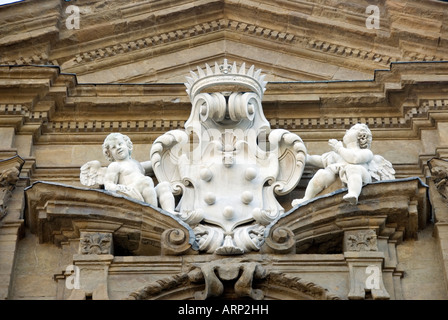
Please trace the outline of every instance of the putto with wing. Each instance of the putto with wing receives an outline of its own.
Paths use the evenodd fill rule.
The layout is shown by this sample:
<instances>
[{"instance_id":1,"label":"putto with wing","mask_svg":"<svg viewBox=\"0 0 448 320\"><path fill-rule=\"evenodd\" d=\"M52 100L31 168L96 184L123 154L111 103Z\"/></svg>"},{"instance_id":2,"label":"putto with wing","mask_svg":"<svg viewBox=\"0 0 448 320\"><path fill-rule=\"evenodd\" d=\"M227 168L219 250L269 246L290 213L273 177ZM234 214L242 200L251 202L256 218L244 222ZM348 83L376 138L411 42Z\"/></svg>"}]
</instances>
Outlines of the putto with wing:
<instances>
[{"instance_id":1,"label":"putto with wing","mask_svg":"<svg viewBox=\"0 0 448 320\"><path fill-rule=\"evenodd\" d=\"M345 134L342 142L335 139L329 139L329 144L332 149L332 151L319 155L307 155L307 164L313 166L320 168L312 178L308 184L303 198L293 200L292 205L294 206L314 198L321 192L332 184L339 177L343 184L347 186L348 193L342 198L352 204L357 204L363 185L374 181L391 180L395 179L395 171L390 162L380 155L374 155L371 150L372 134L370 130L366 124L359 123L352 126Z\"/></svg>"},{"instance_id":2,"label":"putto with wing","mask_svg":"<svg viewBox=\"0 0 448 320\"><path fill-rule=\"evenodd\" d=\"M128 136L120 133L111 133L106 137L102 146L104 156L111 163L106 167L102 167L100 161L94 160L85 163L80 169L80 182L84 185L92 187L96 185L103 186L105 190L147 203L156 207L160 204L161 207L167 211L172 213L174 209L174 198L167 182L159 183L156 188L152 179L149 175L152 175L152 166L150 161L140 162L132 158L133 143Z\"/></svg>"}]
</instances>

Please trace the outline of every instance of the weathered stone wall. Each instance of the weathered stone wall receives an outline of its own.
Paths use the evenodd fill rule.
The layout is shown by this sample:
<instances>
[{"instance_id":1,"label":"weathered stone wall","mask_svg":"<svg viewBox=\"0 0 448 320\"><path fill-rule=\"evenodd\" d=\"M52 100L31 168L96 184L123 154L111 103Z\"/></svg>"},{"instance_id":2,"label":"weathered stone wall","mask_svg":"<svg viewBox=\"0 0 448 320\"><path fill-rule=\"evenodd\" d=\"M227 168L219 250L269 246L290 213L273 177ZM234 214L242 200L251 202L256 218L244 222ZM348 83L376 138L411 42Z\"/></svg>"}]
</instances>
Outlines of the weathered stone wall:
<instances>
[{"instance_id":1,"label":"weathered stone wall","mask_svg":"<svg viewBox=\"0 0 448 320\"><path fill-rule=\"evenodd\" d=\"M448 294L443 274L444 274L440 251L437 239L434 234L434 226L430 224L427 228L419 232L418 236L418 240L414 240L406 241L397 247L398 259L404 272L402 282L404 299L409 300L444 300L448 299Z\"/></svg>"},{"instance_id":2,"label":"weathered stone wall","mask_svg":"<svg viewBox=\"0 0 448 320\"><path fill-rule=\"evenodd\" d=\"M68 261L64 261L62 255L62 250L50 244L39 244L38 239L36 236L26 232L25 236L22 240L18 241L16 253L16 258L14 272L12 279L12 285L9 299L35 299L52 300L57 298L57 283L54 279L54 275L60 273Z\"/></svg>"}]
</instances>

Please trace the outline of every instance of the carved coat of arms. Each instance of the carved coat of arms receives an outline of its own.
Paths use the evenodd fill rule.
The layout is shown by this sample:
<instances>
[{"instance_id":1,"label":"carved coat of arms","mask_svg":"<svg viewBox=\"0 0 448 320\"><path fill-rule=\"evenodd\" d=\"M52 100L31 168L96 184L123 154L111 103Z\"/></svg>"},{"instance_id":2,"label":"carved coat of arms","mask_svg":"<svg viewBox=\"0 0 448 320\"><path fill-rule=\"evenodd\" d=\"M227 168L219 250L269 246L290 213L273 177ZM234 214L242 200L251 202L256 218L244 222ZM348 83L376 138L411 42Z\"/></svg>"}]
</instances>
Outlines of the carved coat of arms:
<instances>
[{"instance_id":1,"label":"carved coat of arms","mask_svg":"<svg viewBox=\"0 0 448 320\"><path fill-rule=\"evenodd\" d=\"M280 129L271 130L270 125L264 115L261 101L267 84L260 70L255 70L254 65L247 70L244 63L238 68L236 64L229 65L225 59L222 65L215 64L214 69L207 64L205 70L198 68L197 73L192 71L185 84L192 104L191 114L185 125L185 130L172 130L157 138L149 152L154 172L159 182L169 182L173 193L181 196L174 213L193 228L201 251L223 254L238 254L259 249L264 239L264 227L280 216L285 211L276 199L276 195L285 195L296 187L302 175L306 160L306 149L300 137L286 130Z\"/></svg>"}]
</instances>

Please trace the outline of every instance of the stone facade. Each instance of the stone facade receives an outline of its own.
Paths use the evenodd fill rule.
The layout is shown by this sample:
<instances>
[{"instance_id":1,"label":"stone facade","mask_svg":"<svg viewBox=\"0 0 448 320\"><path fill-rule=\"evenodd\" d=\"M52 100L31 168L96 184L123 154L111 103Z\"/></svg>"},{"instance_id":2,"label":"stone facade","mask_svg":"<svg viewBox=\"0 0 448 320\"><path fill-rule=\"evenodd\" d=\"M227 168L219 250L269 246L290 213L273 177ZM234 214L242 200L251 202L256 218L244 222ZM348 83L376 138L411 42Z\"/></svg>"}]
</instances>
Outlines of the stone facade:
<instances>
[{"instance_id":1,"label":"stone facade","mask_svg":"<svg viewBox=\"0 0 448 320\"><path fill-rule=\"evenodd\" d=\"M0 7L0 116L0 298L4 299L235 299L387 299L404 300L448 298L447 223L446 179L448 175L448 56L447 4L441 1L389 0L380 3L380 29L366 29L367 1L243 1L222 0L184 1L94 0L72 3L60 0L42 0L37 13L33 1L26 1ZM342 139L346 130L358 123L366 123L373 134L372 152L388 158L395 171L395 179L365 184L356 205L343 201L346 190L339 180L311 201L292 207L292 200L301 198L316 169L305 166L299 182L291 192L275 197L285 211L266 225L262 243L254 251L232 256L200 251L194 228L179 217L163 209L123 196L117 196L96 185L87 188L80 181L80 169L87 161L98 160L105 168L109 163L103 156L101 146L107 134L118 131L132 138L134 159L142 162L150 159L150 151L158 138L171 131L185 128L193 106L184 84L191 71L228 59L241 68L244 62L264 71L267 83L262 99L264 116L271 130L282 129L300 137L309 155L328 152L328 139ZM65 10L70 4L80 7L80 29L68 29L66 23L71 13ZM151 175L156 186L160 181Z\"/></svg>"}]
</instances>

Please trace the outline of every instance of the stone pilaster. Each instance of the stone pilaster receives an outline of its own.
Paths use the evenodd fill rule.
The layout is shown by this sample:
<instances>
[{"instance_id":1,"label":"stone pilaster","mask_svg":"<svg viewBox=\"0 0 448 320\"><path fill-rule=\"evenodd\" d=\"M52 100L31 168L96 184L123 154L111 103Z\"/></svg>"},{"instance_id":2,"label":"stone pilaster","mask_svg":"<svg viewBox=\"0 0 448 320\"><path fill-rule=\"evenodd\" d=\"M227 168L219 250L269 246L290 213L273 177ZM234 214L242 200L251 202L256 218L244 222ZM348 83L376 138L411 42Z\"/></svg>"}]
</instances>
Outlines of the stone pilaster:
<instances>
[{"instance_id":1,"label":"stone pilaster","mask_svg":"<svg viewBox=\"0 0 448 320\"><path fill-rule=\"evenodd\" d=\"M109 267L113 260L113 246L112 233L89 231L81 231L80 234L79 254L73 255L73 265L67 267L66 272L66 287L73 290L68 298L70 300L82 300L86 299L99 300L109 300L108 287L108 273Z\"/></svg>"},{"instance_id":2,"label":"stone pilaster","mask_svg":"<svg viewBox=\"0 0 448 320\"><path fill-rule=\"evenodd\" d=\"M370 292L373 299L390 299L390 296L385 287L383 281L383 274L382 269L385 257L383 252L378 251L377 238L376 232L370 228L366 230L346 231L344 234L344 256L347 262L349 269L349 285L350 289L348 294L348 298L354 300L366 299L366 292Z\"/></svg>"},{"instance_id":3,"label":"stone pilaster","mask_svg":"<svg viewBox=\"0 0 448 320\"><path fill-rule=\"evenodd\" d=\"M95 254L78 254L74 255L72 273L69 277L74 277L72 278L66 278L66 283L73 286L73 290L68 299L71 300L82 300L86 299L99 300L109 300L108 287L108 273L109 267L113 260L114 255L108 254L103 255Z\"/></svg>"},{"instance_id":4,"label":"stone pilaster","mask_svg":"<svg viewBox=\"0 0 448 320\"><path fill-rule=\"evenodd\" d=\"M20 157L16 156L0 162L0 299L8 299L10 293L12 276L14 271L14 267L16 251L16 245L23 227L23 219L21 218L24 207L24 199L23 188L15 188L19 179L20 171L24 162Z\"/></svg>"}]
</instances>

